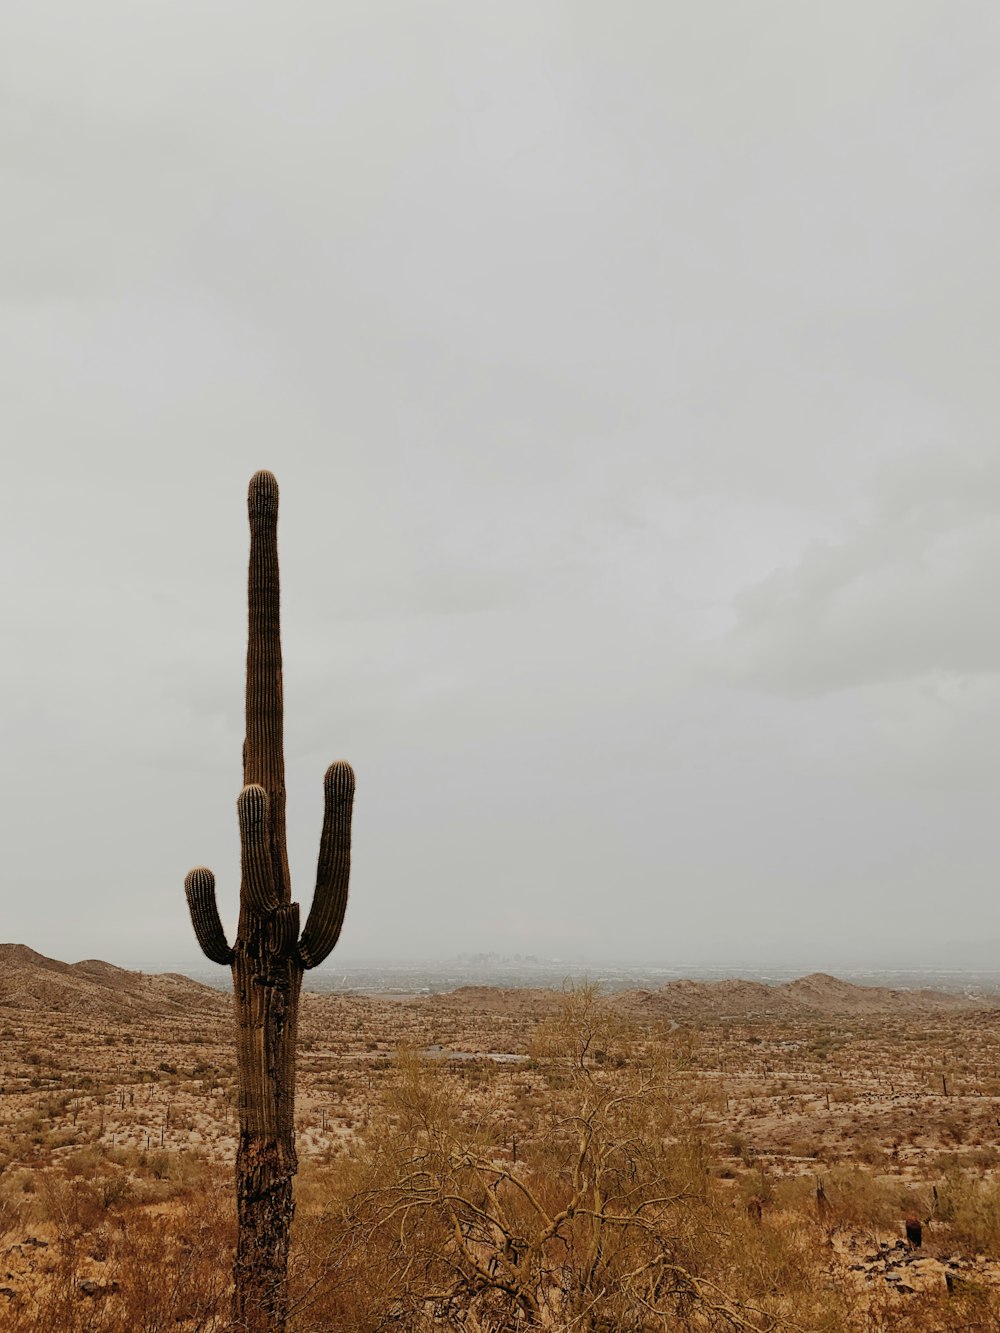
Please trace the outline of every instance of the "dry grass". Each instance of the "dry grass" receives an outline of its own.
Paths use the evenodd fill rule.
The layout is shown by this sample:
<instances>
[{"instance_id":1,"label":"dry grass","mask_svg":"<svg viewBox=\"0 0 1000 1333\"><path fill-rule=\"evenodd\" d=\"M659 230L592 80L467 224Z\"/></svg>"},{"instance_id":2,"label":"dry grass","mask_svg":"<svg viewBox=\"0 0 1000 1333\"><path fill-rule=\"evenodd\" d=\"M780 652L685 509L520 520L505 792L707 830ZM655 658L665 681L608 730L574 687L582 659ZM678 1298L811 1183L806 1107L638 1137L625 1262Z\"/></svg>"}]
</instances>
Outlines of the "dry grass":
<instances>
[{"instance_id":1,"label":"dry grass","mask_svg":"<svg viewBox=\"0 0 1000 1333\"><path fill-rule=\"evenodd\" d=\"M997 1018L949 1013L894 1018L686 1019L680 1028L582 992L520 997L515 1005L479 993L404 1002L340 997L310 998L305 1007L300 1066L298 1211L293 1244L294 1333L331 1329L582 1329L931 1330L1000 1328ZM234 1150L234 1076L228 1016L212 1007L169 1022L130 1013L126 1027L107 1018L13 1011L0 1024L0 1324L12 1332L224 1329L233 1236L229 1181ZM916 1255L899 1248L908 1214L924 1221L924 1247Z\"/></svg>"}]
</instances>

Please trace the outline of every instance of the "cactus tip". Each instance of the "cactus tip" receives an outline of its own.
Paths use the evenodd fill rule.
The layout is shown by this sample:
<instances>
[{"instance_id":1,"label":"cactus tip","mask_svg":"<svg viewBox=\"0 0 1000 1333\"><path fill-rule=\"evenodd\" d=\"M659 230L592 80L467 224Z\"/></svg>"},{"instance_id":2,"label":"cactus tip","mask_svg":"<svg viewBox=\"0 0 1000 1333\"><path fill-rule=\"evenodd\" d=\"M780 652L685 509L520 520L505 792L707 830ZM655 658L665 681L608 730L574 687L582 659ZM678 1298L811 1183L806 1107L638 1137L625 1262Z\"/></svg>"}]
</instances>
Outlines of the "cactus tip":
<instances>
[{"instance_id":1,"label":"cactus tip","mask_svg":"<svg viewBox=\"0 0 1000 1333\"><path fill-rule=\"evenodd\" d=\"M333 788L344 793L353 793L355 786L355 776L353 768L347 760L337 760L328 767L324 779L324 785L328 788Z\"/></svg>"},{"instance_id":2,"label":"cactus tip","mask_svg":"<svg viewBox=\"0 0 1000 1333\"><path fill-rule=\"evenodd\" d=\"M254 824L258 823L266 816L268 807L268 796L266 790L258 784L248 784L241 791L237 801L237 806L240 818Z\"/></svg>"},{"instance_id":3,"label":"cactus tip","mask_svg":"<svg viewBox=\"0 0 1000 1333\"><path fill-rule=\"evenodd\" d=\"M201 889L214 888L215 878L211 870L203 866L198 866L189 871L184 882L185 888L188 893Z\"/></svg>"},{"instance_id":4,"label":"cactus tip","mask_svg":"<svg viewBox=\"0 0 1000 1333\"><path fill-rule=\"evenodd\" d=\"M268 512L277 510L279 494L278 484L274 474L266 470L260 470L255 473L250 480L248 491L248 502L251 508Z\"/></svg>"}]
</instances>

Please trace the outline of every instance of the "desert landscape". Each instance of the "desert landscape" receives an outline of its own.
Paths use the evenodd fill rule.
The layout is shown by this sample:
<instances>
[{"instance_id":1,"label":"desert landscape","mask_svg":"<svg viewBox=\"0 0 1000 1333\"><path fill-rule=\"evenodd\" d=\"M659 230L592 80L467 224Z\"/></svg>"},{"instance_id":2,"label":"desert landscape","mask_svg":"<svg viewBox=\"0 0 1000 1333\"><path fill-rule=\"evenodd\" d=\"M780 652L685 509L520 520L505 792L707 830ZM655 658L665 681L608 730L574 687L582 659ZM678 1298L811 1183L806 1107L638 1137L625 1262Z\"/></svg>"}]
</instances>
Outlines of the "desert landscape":
<instances>
[{"instance_id":1,"label":"desert landscape","mask_svg":"<svg viewBox=\"0 0 1000 1333\"><path fill-rule=\"evenodd\" d=\"M606 996L585 983L547 991L465 987L446 994L407 998L304 994L300 1022L296 1127L299 1162L290 1269L291 1329L573 1329L995 1329L1000 1323L1000 1075L1000 1007L939 992L863 988L817 974L786 985L687 981ZM96 961L65 964L15 944L0 946L0 1297L7 1330L221 1330L227 1326L235 1223L231 1181L238 1129L232 997L180 975L143 975Z\"/></svg>"},{"instance_id":2,"label":"desert landscape","mask_svg":"<svg viewBox=\"0 0 1000 1333\"><path fill-rule=\"evenodd\" d=\"M0 680L5 870L0 952L0 1333L1000 1333L1000 624L994 610L1000 553L1000 152L1000 3L605 0L15 3L0 4L0 368L4 450Z\"/></svg>"}]
</instances>

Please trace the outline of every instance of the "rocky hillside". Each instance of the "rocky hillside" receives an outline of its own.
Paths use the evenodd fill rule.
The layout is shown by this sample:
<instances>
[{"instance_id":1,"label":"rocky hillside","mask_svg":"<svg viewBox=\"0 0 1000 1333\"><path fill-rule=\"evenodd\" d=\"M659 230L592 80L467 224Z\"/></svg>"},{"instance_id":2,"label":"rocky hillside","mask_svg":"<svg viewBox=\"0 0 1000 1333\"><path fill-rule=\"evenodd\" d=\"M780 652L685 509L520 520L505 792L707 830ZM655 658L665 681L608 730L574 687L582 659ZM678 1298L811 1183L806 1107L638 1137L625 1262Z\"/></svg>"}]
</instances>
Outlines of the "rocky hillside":
<instances>
[{"instance_id":1,"label":"rocky hillside","mask_svg":"<svg viewBox=\"0 0 1000 1333\"><path fill-rule=\"evenodd\" d=\"M986 1002L928 989L910 990L856 985L822 973L815 973L787 983L773 985L745 980L728 980L715 982L673 981L656 991L644 990L623 993L615 998L632 1011L677 1018L701 1015L717 1017L792 1017L798 1014L858 1015L884 1013L919 1013L956 1011L988 1007Z\"/></svg>"},{"instance_id":2,"label":"rocky hillside","mask_svg":"<svg viewBox=\"0 0 1000 1333\"><path fill-rule=\"evenodd\" d=\"M137 1014L149 1015L181 1011L214 1015L228 1009L231 1003L225 994L186 977L175 974L150 975L131 971L97 960L69 964L49 958L21 944L0 944L0 1008L29 1009L71 1013L85 1012L114 1018Z\"/></svg>"},{"instance_id":3,"label":"rocky hillside","mask_svg":"<svg viewBox=\"0 0 1000 1333\"><path fill-rule=\"evenodd\" d=\"M730 1017L793 1017L797 1015L835 1015L947 1013L996 1007L996 1003L927 989L910 990L856 985L818 972L787 983L772 985L740 979L713 982L673 981L659 989L621 992L608 997L612 1003L634 1014L665 1018ZM46 957L22 944L0 944L0 1008L90 1014L123 1019L183 1012L188 1018L229 1016L232 1002L229 993L177 974L148 974L127 970L96 959L69 964ZM417 1008L461 1010L535 1018L558 1009L562 998L560 991L466 986L444 994L410 1000ZM322 1008L321 997L304 996L304 1009Z\"/></svg>"}]
</instances>

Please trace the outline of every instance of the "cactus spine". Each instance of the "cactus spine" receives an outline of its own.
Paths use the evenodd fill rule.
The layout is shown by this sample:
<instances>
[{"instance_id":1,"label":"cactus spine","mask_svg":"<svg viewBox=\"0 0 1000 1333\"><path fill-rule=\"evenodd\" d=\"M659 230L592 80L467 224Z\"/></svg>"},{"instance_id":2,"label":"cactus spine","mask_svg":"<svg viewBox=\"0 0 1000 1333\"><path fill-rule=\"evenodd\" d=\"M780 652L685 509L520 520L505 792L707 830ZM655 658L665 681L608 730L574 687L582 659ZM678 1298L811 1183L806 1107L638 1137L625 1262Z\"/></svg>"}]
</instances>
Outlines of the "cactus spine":
<instances>
[{"instance_id":1,"label":"cactus spine","mask_svg":"<svg viewBox=\"0 0 1000 1333\"><path fill-rule=\"evenodd\" d=\"M243 788L237 803L241 845L240 915L235 945L229 946L218 913L213 872L201 866L188 873L185 886L194 931L204 954L212 961L232 967L237 1022L240 1138L236 1166L238 1226L233 1322L239 1333L280 1333L286 1326L289 1229L293 1212L292 1179L297 1169L294 1136L295 1049L298 1006L303 970L321 964L338 941L347 902L354 775L349 763L338 761L327 770L324 783L325 809L315 893L304 931L299 935L299 906L292 901L285 832L282 670L277 542L278 486L270 472L257 472L249 484L248 505L251 541L248 586L248 634Z\"/></svg>"}]
</instances>

